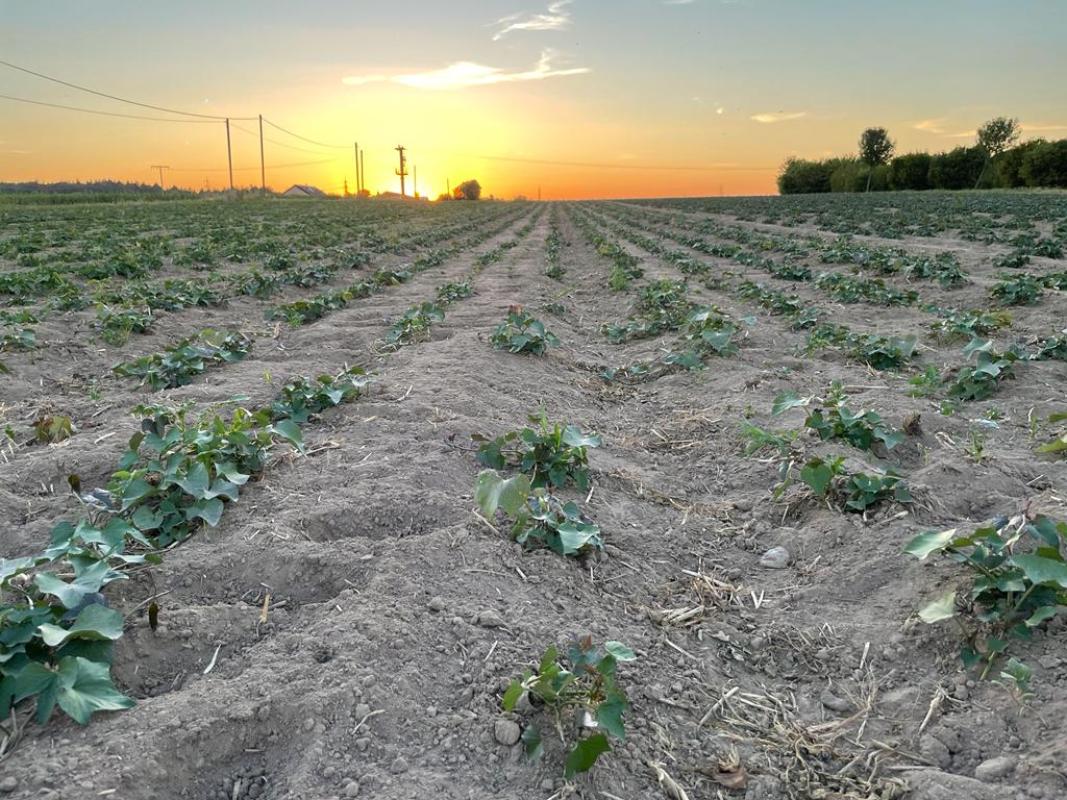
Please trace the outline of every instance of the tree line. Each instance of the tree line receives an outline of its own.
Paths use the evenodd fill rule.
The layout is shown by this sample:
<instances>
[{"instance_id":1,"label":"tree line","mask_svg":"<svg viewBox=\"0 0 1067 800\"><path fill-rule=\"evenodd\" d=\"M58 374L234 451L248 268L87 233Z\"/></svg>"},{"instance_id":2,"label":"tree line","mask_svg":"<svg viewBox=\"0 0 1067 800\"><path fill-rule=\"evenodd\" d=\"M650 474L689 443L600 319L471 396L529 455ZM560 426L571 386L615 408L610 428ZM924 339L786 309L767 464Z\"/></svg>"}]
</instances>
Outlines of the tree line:
<instances>
[{"instance_id":1,"label":"tree line","mask_svg":"<svg viewBox=\"0 0 1067 800\"><path fill-rule=\"evenodd\" d=\"M791 158L786 161L777 177L780 194L899 190L1011 188L1028 187L1067 188L1067 139L1052 141L1037 139L1019 143L1021 128L1017 119L998 116L977 129L975 144L935 154L917 152L893 156L896 148L886 128L869 128L862 132L857 155L817 160Z\"/></svg>"}]
</instances>

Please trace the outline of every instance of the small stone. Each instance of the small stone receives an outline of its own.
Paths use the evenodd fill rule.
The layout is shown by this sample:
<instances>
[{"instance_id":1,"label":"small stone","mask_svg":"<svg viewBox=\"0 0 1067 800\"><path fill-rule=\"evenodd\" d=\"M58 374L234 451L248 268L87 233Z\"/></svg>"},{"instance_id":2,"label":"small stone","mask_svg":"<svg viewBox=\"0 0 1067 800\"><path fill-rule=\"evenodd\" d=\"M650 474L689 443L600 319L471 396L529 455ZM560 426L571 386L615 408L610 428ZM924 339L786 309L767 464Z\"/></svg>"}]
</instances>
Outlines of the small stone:
<instances>
[{"instance_id":1,"label":"small stone","mask_svg":"<svg viewBox=\"0 0 1067 800\"><path fill-rule=\"evenodd\" d=\"M549 778L545 778L541 784L541 789L544 791L552 791L554 788L554 783L553 779Z\"/></svg>"},{"instance_id":2,"label":"small stone","mask_svg":"<svg viewBox=\"0 0 1067 800\"><path fill-rule=\"evenodd\" d=\"M926 733L919 739L919 752L925 758L942 769L946 769L951 764L952 758L947 746L941 741L930 734Z\"/></svg>"},{"instance_id":3,"label":"small stone","mask_svg":"<svg viewBox=\"0 0 1067 800\"><path fill-rule=\"evenodd\" d=\"M355 716L359 721L371 713L371 709L369 705L365 703L359 703L355 708Z\"/></svg>"},{"instance_id":4,"label":"small stone","mask_svg":"<svg viewBox=\"0 0 1067 800\"><path fill-rule=\"evenodd\" d=\"M354 780L349 780L344 786L342 790L342 796L346 798L354 798L358 796L360 791L360 785L358 781Z\"/></svg>"},{"instance_id":5,"label":"small stone","mask_svg":"<svg viewBox=\"0 0 1067 800\"><path fill-rule=\"evenodd\" d=\"M510 747L518 742L521 736L521 729L519 725L512 720L506 719L499 719L495 721L494 730L494 737L499 744Z\"/></svg>"},{"instance_id":6,"label":"small stone","mask_svg":"<svg viewBox=\"0 0 1067 800\"><path fill-rule=\"evenodd\" d=\"M305 732L310 732L314 730L316 723L315 719L310 717L305 720L303 724L303 728Z\"/></svg>"},{"instance_id":7,"label":"small stone","mask_svg":"<svg viewBox=\"0 0 1067 800\"><path fill-rule=\"evenodd\" d=\"M406 760L403 756L397 756L390 765L391 772L395 774L400 774L406 772L409 768L408 762Z\"/></svg>"},{"instance_id":8,"label":"small stone","mask_svg":"<svg viewBox=\"0 0 1067 800\"><path fill-rule=\"evenodd\" d=\"M976 767L974 775L976 779L986 782L990 782L998 780L1005 777L1015 770L1016 761L1015 756L1005 755L991 758L984 761Z\"/></svg>"},{"instance_id":9,"label":"small stone","mask_svg":"<svg viewBox=\"0 0 1067 800\"><path fill-rule=\"evenodd\" d=\"M10 793L15 791L18 786L18 780L13 776L8 776L0 780L0 792L5 793Z\"/></svg>"},{"instance_id":10,"label":"small stone","mask_svg":"<svg viewBox=\"0 0 1067 800\"><path fill-rule=\"evenodd\" d=\"M428 607L431 612L437 613L445 609L445 603L442 597L436 596L431 598L428 604Z\"/></svg>"},{"instance_id":11,"label":"small stone","mask_svg":"<svg viewBox=\"0 0 1067 800\"><path fill-rule=\"evenodd\" d=\"M792 559L791 555L785 547L777 546L771 548L764 553L759 560L759 565L769 569L784 569L791 563Z\"/></svg>"},{"instance_id":12,"label":"small stone","mask_svg":"<svg viewBox=\"0 0 1067 800\"><path fill-rule=\"evenodd\" d=\"M825 689L821 694L819 699L823 706L832 711L840 713L848 712L851 708L851 703L843 698L839 697L832 693L829 689Z\"/></svg>"},{"instance_id":13,"label":"small stone","mask_svg":"<svg viewBox=\"0 0 1067 800\"><path fill-rule=\"evenodd\" d=\"M500 614L492 610L485 610L478 613L475 623L484 628L495 628L502 627L506 624Z\"/></svg>"},{"instance_id":14,"label":"small stone","mask_svg":"<svg viewBox=\"0 0 1067 800\"><path fill-rule=\"evenodd\" d=\"M369 748L371 742L368 737L362 737L356 741L356 746L359 751L364 752Z\"/></svg>"}]
</instances>

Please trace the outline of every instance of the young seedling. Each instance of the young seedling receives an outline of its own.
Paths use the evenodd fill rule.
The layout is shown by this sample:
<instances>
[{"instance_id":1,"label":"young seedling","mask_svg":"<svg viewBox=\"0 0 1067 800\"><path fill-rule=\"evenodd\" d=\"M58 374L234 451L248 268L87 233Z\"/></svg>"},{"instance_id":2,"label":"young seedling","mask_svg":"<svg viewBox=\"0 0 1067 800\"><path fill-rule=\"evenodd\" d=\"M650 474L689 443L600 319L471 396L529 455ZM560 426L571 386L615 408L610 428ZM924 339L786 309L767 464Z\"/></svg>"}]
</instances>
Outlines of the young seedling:
<instances>
[{"instance_id":1,"label":"young seedling","mask_svg":"<svg viewBox=\"0 0 1067 800\"><path fill-rule=\"evenodd\" d=\"M512 431L493 439L477 434L472 435L473 441L481 443L478 452L478 461L489 468L499 470L511 466L528 475L534 488L547 486L562 487L571 481L582 490L588 489L588 448L601 446L601 436L585 434L576 426L549 422L545 410L541 409L539 413L530 415L529 420L537 426Z\"/></svg>"},{"instance_id":2,"label":"young seedling","mask_svg":"<svg viewBox=\"0 0 1067 800\"><path fill-rule=\"evenodd\" d=\"M816 405L809 410L803 425L818 434L821 441L836 440L844 441L862 450L871 451L878 442L888 451L903 442L905 437L903 432L889 428L875 411L855 412L846 406L846 396L840 382L834 381L823 399L815 396L800 397L793 391L783 392L776 397L771 412L776 416L794 408Z\"/></svg>"},{"instance_id":3,"label":"young seedling","mask_svg":"<svg viewBox=\"0 0 1067 800\"><path fill-rule=\"evenodd\" d=\"M413 306L390 328L385 337L386 343L392 347L396 348L428 339L431 326L436 322L443 321L445 316L444 311L437 305L428 302L424 302L418 306Z\"/></svg>"},{"instance_id":4,"label":"young seedling","mask_svg":"<svg viewBox=\"0 0 1067 800\"><path fill-rule=\"evenodd\" d=\"M965 636L961 656L967 668L981 667L981 677L987 677L996 661L1007 651L1010 638L1029 638L1033 631L1061 612L1067 604L1067 560L1064 555L1067 542L1067 523L1055 521L1047 517L1021 515L1011 520L1002 517L965 535L956 529L921 533L908 543L904 552L923 561L935 553L963 565L971 576L970 588L954 588L921 609L918 617L928 625L954 618ZM1009 667L1008 674L1023 674Z\"/></svg>"},{"instance_id":5,"label":"young seedling","mask_svg":"<svg viewBox=\"0 0 1067 800\"><path fill-rule=\"evenodd\" d=\"M541 706L550 717L561 743L569 748L564 765L564 776L568 779L593 767L600 756L611 750L610 738L622 741L626 737L623 717L629 706L625 693L617 683L617 664L636 660L634 652L620 642L608 641L601 647L594 646L591 637L585 637L568 648L566 662L562 659L558 648L554 644L546 650L535 670L528 669L510 684L501 701L504 711L514 712L525 695L532 705ZM522 738L527 756L534 761L540 759L545 751L540 729L531 723L526 726Z\"/></svg>"},{"instance_id":6,"label":"young seedling","mask_svg":"<svg viewBox=\"0 0 1067 800\"><path fill-rule=\"evenodd\" d=\"M971 367L963 367L958 370L955 380L948 386L948 395L950 399L958 401L970 401L987 399L998 391L1000 382L1005 379L1014 377L1014 364L1018 359L1018 354L1011 350L1001 353L996 351L991 340L973 339L964 350L965 357L975 357L975 365Z\"/></svg>"},{"instance_id":7,"label":"young seedling","mask_svg":"<svg viewBox=\"0 0 1067 800\"><path fill-rule=\"evenodd\" d=\"M556 336L547 330L544 324L520 307L512 307L505 321L496 327L490 337L490 341L494 348L514 353L527 353L541 357L551 347L558 347L561 343Z\"/></svg>"},{"instance_id":8,"label":"young seedling","mask_svg":"<svg viewBox=\"0 0 1067 800\"><path fill-rule=\"evenodd\" d=\"M512 520L511 534L515 541L527 547L544 546L561 556L578 556L590 551L603 549L603 541L599 527L585 518L576 503L562 501L543 488L532 489L529 478L522 473L506 480L493 470L485 470L480 473L476 486L475 498L484 516L491 521L499 510Z\"/></svg>"}]
</instances>

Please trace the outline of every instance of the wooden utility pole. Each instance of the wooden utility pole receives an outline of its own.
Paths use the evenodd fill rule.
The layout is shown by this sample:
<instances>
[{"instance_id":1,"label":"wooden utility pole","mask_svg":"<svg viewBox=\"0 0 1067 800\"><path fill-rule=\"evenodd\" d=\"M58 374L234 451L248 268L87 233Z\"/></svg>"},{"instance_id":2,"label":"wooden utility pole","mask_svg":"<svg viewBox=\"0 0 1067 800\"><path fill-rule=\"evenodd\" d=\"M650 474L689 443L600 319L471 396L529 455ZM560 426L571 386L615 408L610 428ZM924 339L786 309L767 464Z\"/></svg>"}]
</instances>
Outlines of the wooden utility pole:
<instances>
[{"instance_id":1,"label":"wooden utility pole","mask_svg":"<svg viewBox=\"0 0 1067 800\"><path fill-rule=\"evenodd\" d=\"M156 169L159 173L159 183L161 190L165 190L163 175L163 170L170 169L169 165L151 165L150 169Z\"/></svg>"},{"instance_id":2,"label":"wooden utility pole","mask_svg":"<svg viewBox=\"0 0 1067 800\"><path fill-rule=\"evenodd\" d=\"M360 174L360 185L357 191L362 192L365 188L365 168L364 157L365 151L361 149L359 154Z\"/></svg>"},{"instance_id":3,"label":"wooden utility pole","mask_svg":"<svg viewBox=\"0 0 1067 800\"><path fill-rule=\"evenodd\" d=\"M360 168L360 153L358 143L358 141L354 143L354 156L356 175L356 190L358 195L362 187L362 182Z\"/></svg>"},{"instance_id":4,"label":"wooden utility pole","mask_svg":"<svg viewBox=\"0 0 1067 800\"><path fill-rule=\"evenodd\" d=\"M260 155L261 157L261 187L264 192L266 190L265 179L265 167L264 148L263 125L263 118L260 113L259 118Z\"/></svg>"},{"instance_id":5,"label":"wooden utility pole","mask_svg":"<svg viewBox=\"0 0 1067 800\"><path fill-rule=\"evenodd\" d=\"M226 118L225 121L227 145L229 176L229 186L231 191L234 189L233 178L232 153L231 144L230 118Z\"/></svg>"},{"instance_id":6,"label":"wooden utility pole","mask_svg":"<svg viewBox=\"0 0 1067 800\"><path fill-rule=\"evenodd\" d=\"M406 197L405 182L405 178L408 173L406 169L405 148L404 146L398 146L395 148L399 154L399 168L395 172L400 177L401 191L401 196Z\"/></svg>"}]
</instances>

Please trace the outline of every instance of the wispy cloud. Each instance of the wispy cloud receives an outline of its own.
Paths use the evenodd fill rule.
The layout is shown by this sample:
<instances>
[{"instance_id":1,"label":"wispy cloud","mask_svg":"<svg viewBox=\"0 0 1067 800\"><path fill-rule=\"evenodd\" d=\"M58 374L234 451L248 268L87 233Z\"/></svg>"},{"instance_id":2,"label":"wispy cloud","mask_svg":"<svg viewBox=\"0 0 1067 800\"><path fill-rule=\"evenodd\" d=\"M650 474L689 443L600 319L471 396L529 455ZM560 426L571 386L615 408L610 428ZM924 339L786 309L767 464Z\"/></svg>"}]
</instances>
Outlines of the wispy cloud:
<instances>
[{"instance_id":1,"label":"wispy cloud","mask_svg":"<svg viewBox=\"0 0 1067 800\"><path fill-rule=\"evenodd\" d=\"M919 131L947 138L971 138L976 135L976 131L972 130L960 131L954 131L948 128L946 118L942 117L922 120L913 123L912 128Z\"/></svg>"},{"instance_id":2,"label":"wispy cloud","mask_svg":"<svg viewBox=\"0 0 1067 800\"><path fill-rule=\"evenodd\" d=\"M450 90L504 83L530 81L589 73L590 69L582 67L558 69L551 64L555 53L545 49L533 69L513 71L466 61L456 62L445 67L424 72L389 74L379 73L349 76L342 78L344 84L354 86L387 82L425 90Z\"/></svg>"},{"instance_id":3,"label":"wispy cloud","mask_svg":"<svg viewBox=\"0 0 1067 800\"><path fill-rule=\"evenodd\" d=\"M765 124L770 124L799 119L807 116L807 111L791 112L766 112L752 115L751 119L757 122Z\"/></svg>"},{"instance_id":4,"label":"wispy cloud","mask_svg":"<svg viewBox=\"0 0 1067 800\"><path fill-rule=\"evenodd\" d=\"M501 18L494 24L500 27L492 37L495 42L510 33L518 31L550 31L566 29L571 23L571 14L564 9L571 4L572 0L558 0L549 5L546 12L529 15L515 14Z\"/></svg>"},{"instance_id":5,"label":"wispy cloud","mask_svg":"<svg viewBox=\"0 0 1067 800\"><path fill-rule=\"evenodd\" d=\"M1028 133L1051 132L1062 131L1067 130L1067 124L1028 124L1022 123L1020 127L1022 131Z\"/></svg>"}]
</instances>

